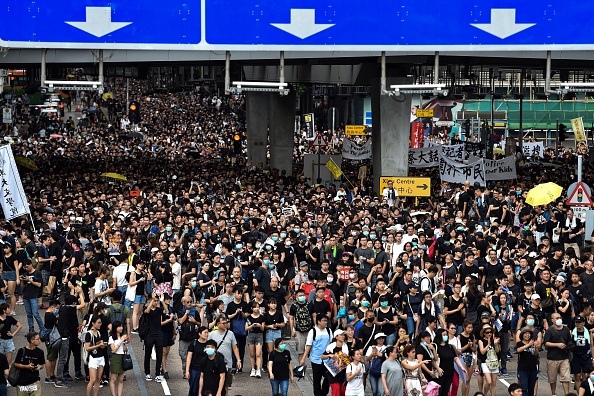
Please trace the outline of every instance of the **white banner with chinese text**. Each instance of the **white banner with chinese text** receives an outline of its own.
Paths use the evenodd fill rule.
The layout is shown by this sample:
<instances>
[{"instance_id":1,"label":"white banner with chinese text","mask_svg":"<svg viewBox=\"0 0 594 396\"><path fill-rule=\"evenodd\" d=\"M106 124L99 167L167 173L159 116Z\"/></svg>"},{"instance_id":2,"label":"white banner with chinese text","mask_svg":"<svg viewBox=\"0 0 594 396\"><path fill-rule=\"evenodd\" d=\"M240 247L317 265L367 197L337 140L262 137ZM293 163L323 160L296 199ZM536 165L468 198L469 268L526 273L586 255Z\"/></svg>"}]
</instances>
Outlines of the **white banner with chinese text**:
<instances>
[{"instance_id":1,"label":"white banner with chinese text","mask_svg":"<svg viewBox=\"0 0 594 396\"><path fill-rule=\"evenodd\" d=\"M16 164L10 145L5 145L0 148L0 204L4 212L5 218L8 220L30 213L29 207Z\"/></svg>"}]
</instances>

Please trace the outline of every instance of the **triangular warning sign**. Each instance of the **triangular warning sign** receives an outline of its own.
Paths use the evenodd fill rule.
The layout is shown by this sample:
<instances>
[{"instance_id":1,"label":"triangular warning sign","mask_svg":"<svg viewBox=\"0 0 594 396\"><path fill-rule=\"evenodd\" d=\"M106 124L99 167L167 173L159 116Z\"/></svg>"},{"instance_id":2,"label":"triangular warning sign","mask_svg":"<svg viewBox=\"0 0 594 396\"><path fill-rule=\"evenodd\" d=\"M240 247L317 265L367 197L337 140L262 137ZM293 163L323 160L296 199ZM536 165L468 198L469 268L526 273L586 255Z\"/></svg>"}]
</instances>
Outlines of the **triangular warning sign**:
<instances>
[{"instance_id":1,"label":"triangular warning sign","mask_svg":"<svg viewBox=\"0 0 594 396\"><path fill-rule=\"evenodd\" d=\"M315 138L312 145L314 147L326 147L328 144L326 140L326 138L323 134L318 132L318 133Z\"/></svg>"},{"instance_id":2,"label":"triangular warning sign","mask_svg":"<svg viewBox=\"0 0 594 396\"><path fill-rule=\"evenodd\" d=\"M566 203L569 206L592 206L593 202L584 185L583 182L578 182L574 190L571 195L568 199Z\"/></svg>"}]
</instances>

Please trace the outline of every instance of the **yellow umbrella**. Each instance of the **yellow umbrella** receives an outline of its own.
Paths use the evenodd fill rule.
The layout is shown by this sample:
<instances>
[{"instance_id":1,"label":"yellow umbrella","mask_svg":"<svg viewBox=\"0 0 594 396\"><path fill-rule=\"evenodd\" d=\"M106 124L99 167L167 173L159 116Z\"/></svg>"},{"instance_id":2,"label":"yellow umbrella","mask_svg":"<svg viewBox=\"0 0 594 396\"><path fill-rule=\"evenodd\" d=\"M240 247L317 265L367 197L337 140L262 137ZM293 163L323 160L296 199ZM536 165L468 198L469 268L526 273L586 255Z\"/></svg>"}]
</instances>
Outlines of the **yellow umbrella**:
<instances>
[{"instance_id":1,"label":"yellow umbrella","mask_svg":"<svg viewBox=\"0 0 594 396\"><path fill-rule=\"evenodd\" d=\"M106 101L110 98L113 99L113 94L111 92L107 92L102 95L102 99L105 101Z\"/></svg>"},{"instance_id":2,"label":"yellow umbrella","mask_svg":"<svg viewBox=\"0 0 594 396\"><path fill-rule=\"evenodd\" d=\"M504 155L505 153L503 149L498 147L494 147L496 148L493 148L493 154L499 154Z\"/></svg>"},{"instance_id":3,"label":"yellow umbrella","mask_svg":"<svg viewBox=\"0 0 594 396\"><path fill-rule=\"evenodd\" d=\"M107 172L109 173L104 173L99 176L103 177L110 178L122 181L127 181L127 178L124 176L120 174L111 172Z\"/></svg>"},{"instance_id":4,"label":"yellow umbrella","mask_svg":"<svg viewBox=\"0 0 594 396\"><path fill-rule=\"evenodd\" d=\"M19 165L27 169L34 170L32 171L36 171L39 169L37 165L30 159L26 157L22 156L16 156L15 158L15 162Z\"/></svg>"},{"instance_id":5,"label":"yellow umbrella","mask_svg":"<svg viewBox=\"0 0 594 396\"><path fill-rule=\"evenodd\" d=\"M563 188L555 183L550 182L548 183L540 184L531 189L528 193L526 197L526 203L534 207L536 206L545 205L551 202L560 197L562 192Z\"/></svg>"}]
</instances>

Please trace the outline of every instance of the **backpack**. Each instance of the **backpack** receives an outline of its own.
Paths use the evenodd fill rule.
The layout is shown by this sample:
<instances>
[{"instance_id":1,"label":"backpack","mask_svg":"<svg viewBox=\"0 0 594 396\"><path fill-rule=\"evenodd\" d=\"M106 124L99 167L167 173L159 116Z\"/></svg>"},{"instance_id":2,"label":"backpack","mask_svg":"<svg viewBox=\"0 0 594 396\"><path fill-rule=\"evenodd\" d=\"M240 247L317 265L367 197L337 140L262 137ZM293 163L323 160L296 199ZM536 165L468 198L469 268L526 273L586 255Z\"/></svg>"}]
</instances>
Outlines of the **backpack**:
<instances>
[{"instance_id":1,"label":"backpack","mask_svg":"<svg viewBox=\"0 0 594 396\"><path fill-rule=\"evenodd\" d=\"M174 293L172 300L173 305L173 312L177 315L182 309L183 308L182 299L185 288Z\"/></svg>"},{"instance_id":2,"label":"backpack","mask_svg":"<svg viewBox=\"0 0 594 396\"><path fill-rule=\"evenodd\" d=\"M189 322L189 318L182 324L181 324L179 332L181 342L182 341L191 341L196 339L197 331L197 325L193 323Z\"/></svg>"},{"instance_id":3,"label":"backpack","mask_svg":"<svg viewBox=\"0 0 594 396\"><path fill-rule=\"evenodd\" d=\"M486 364L488 369L490 370L494 370L498 368L499 366L499 361L496 353L494 348L493 347L489 347L489 348L486 355Z\"/></svg>"},{"instance_id":4,"label":"backpack","mask_svg":"<svg viewBox=\"0 0 594 396\"><path fill-rule=\"evenodd\" d=\"M78 333L79 342L80 341L83 346L85 341L85 337L89 329L93 315L91 313L87 322L86 322L84 326L83 325Z\"/></svg>"},{"instance_id":5,"label":"backpack","mask_svg":"<svg viewBox=\"0 0 594 396\"><path fill-rule=\"evenodd\" d=\"M139 254L138 254L141 261L143 262L147 262L147 263L151 260L150 249L148 245L147 245L140 249Z\"/></svg>"},{"instance_id":6,"label":"backpack","mask_svg":"<svg viewBox=\"0 0 594 396\"><path fill-rule=\"evenodd\" d=\"M87 351L85 343L83 337L82 346L82 360L84 365L86 366L88 365L89 355L89 351ZM91 346L94 346L95 344L95 339L93 334L91 332Z\"/></svg>"},{"instance_id":7,"label":"backpack","mask_svg":"<svg viewBox=\"0 0 594 396\"><path fill-rule=\"evenodd\" d=\"M118 304L121 306L117 309L112 305L109 309L109 313L110 323L112 324L117 321L118 321L123 324L122 325L125 331L127 327L126 324L126 318L125 311L126 307L122 304Z\"/></svg>"},{"instance_id":8,"label":"backpack","mask_svg":"<svg viewBox=\"0 0 594 396\"><path fill-rule=\"evenodd\" d=\"M375 377L380 377L381 375L382 359L379 357L375 357L377 358L372 359L369 368L369 374Z\"/></svg>"},{"instance_id":9,"label":"backpack","mask_svg":"<svg viewBox=\"0 0 594 396\"><path fill-rule=\"evenodd\" d=\"M307 305L303 305L297 304L296 307L296 311L294 319L294 325L296 331L305 332L311 330L313 326L313 322L312 317L308 308ZM315 332L314 337L315 339Z\"/></svg>"},{"instance_id":10,"label":"backpack","mask_svg":"<svg viewBox=\"0 0 594 396\"><path fill-rule=\"evenodd\" d=\"M143 342L148 334L149 320L148 316L149 315L144 312L140 315L138 330L138 335Z\"/></svg>"},{"instance_id":11,"label":"backpack","mask_svg":"<svg viewBox=\"0 0 594 396\"><path fill-rule=\"evenodd\" d=\"M317 330L316 332L314 328L313 330L312 328L313 332L312 342L316 340L317 332ZM326 330L331 341L332 338L330 330L327 326L326 329Z\"/></svg>"}]
</instances>

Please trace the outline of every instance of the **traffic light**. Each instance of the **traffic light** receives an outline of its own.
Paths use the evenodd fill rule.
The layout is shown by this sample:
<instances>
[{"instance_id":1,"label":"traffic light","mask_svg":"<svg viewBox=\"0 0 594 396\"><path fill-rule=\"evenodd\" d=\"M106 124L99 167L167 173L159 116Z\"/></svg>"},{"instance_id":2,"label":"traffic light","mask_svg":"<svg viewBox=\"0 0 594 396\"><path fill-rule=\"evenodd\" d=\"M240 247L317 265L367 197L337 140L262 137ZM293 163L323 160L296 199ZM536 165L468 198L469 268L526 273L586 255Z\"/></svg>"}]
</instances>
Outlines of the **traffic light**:
<instances>
[{"instance_id":1,"label":"traffic light","mask_svg":"<svg viewBox=\"0 0 594 396\"><path fill-rule=\"evenodd\" d=\"M140 106L138 102L136 101L132 101L129 106L128 113L130 121L134 124L136 124L140 123L141 119L140 114Z\"/></svg>"},{"instance_id":2,"label":"traffic light","mask_svg":"<svg viewBox=\"0 0 594 396\"><path fill-rule=\"evenodd\" d=\"M558 136L559 142L562 142L566 140L566 131L567 127L563 124L559 124L558 129Z\"/></svg>"},{"instance_id":3,"label":"traffic light","mask_svg":"<svg viewBox=\"0 0 594 396\"><path fill-rule=\"evenodd\" d=\"M240 155L242 152L242 147L241 136L239 133L235 133L233 136L233 148L235 155Z\"/></svg>"}]
</instances>

